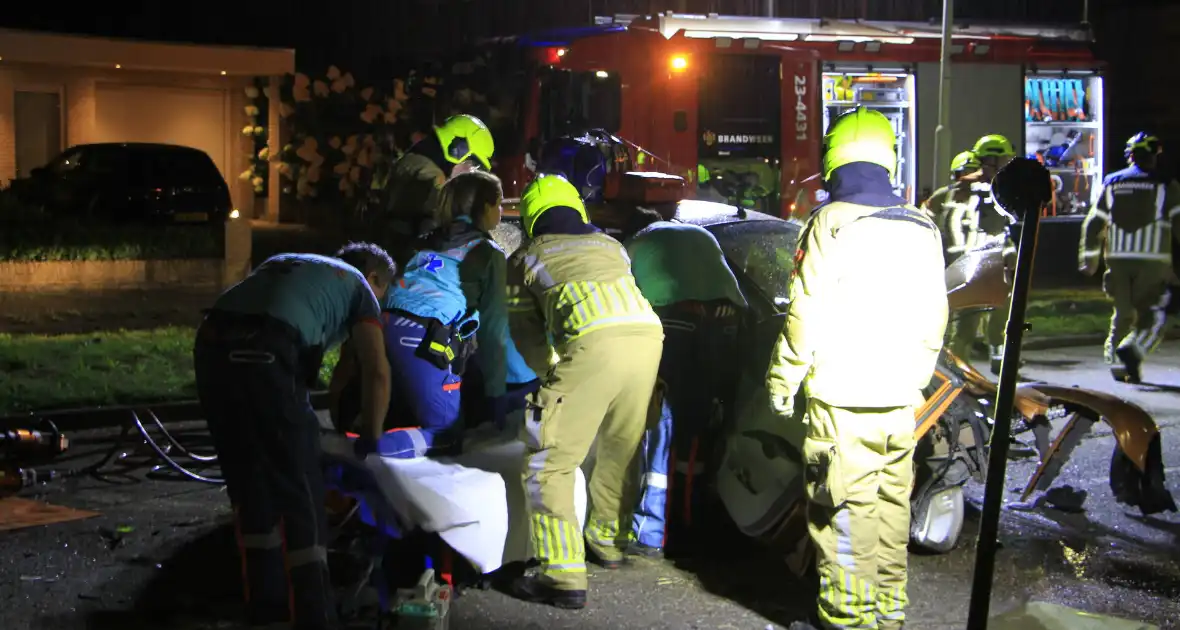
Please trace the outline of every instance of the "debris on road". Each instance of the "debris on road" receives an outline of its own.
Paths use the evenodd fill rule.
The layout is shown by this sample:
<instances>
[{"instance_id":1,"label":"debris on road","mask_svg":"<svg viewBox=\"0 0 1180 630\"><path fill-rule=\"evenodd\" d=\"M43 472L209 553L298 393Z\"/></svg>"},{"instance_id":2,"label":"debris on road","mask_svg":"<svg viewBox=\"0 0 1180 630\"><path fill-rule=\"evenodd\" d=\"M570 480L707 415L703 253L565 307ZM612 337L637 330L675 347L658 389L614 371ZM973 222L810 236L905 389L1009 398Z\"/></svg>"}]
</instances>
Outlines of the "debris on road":
<instances>
[{"instance_id":1,"label":"debris on road","mask_svg":"<svg viewBox=\"0 0 1180 630\"><path fill-rule=\"evenodd\" d=\"M1084 502L1088 496L1087 492L1069 485L1053 487L1039 498L1037 502L1061 511L1073 513L1084 513Z\"/></svg>"},{"instance_id":2,"label":"debris on road","mask_svg":"<svg viewBox=\"0 0 1180 630\"><path fill-rule=\"evenodd\" d=\"M57 582L60 578L56 576L49 577L28 575L21 575L19 579L23 582L39 582L50 583Z\"/></svg>"},{"instance_id":3,"label":"debris on road","mask_svg":"<svg viewBox=\"0 0 1180 630\"><path fill-rule=\"evenodd\" d=\"M122 545L125 542L126 536L134 531L134 527L127 525L120 525L113 529L105 528L99 528L99 534L104 540L110 550L114 550Z\"/></svg>"}]
</instances>

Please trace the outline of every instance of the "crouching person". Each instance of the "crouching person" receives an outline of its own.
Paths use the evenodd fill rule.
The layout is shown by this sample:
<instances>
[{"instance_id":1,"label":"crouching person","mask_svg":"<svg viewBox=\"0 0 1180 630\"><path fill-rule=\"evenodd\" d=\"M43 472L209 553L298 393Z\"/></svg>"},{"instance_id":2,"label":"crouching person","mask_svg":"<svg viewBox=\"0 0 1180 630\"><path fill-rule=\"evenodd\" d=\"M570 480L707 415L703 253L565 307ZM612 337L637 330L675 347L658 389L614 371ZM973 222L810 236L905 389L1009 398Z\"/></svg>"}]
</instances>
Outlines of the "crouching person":
<instances>
[{"instance_id":1,"label":"crouching person","mask_svg":"<svg viewBox=\"0 0 1180 630\"><path fill-rule=\"evenodd\" d=\"M644 440L643 472L644 488L633 518L634 543L628 552L653 557L662 555L666 541L669 517L677 534L688 532L713 443L710 433L723 402L731 399L737 371L732 363L738 320L747 302L716 238L700 226L664 221L656 212L645 213L647 225L626 242L637 286L662 320L665 338L658 376L663 386L653 401L652 420ZM684 471L682 490L673 490L669 481L679 469ZM670 490L684 499L679 502L669 495ZM669 501L680 509L668 509Z\"/></svg>"},{"instance_id":2,"label":"crouching person","mask_svg":"<svg viewBox=\"0 0 1180 630\"><path fill-rule=\"evenodd\" d=\"M324 352L350 337L365 390L360 419L365 444L375 443L388 408L390 371L381 336L379 299L384 295L394 274L393 262L383 249L364 243L345 246L334 258L308 254L283 254L268 259L247 278L220 296L199 328L194 349L195 374L201 406L213 438L233 510L243 567L248 623L255 625L290 622L298 629L336 628L336 615L329 580L325 543L327 536L324 483L320 466L319 421L309 401L309 388L314 387Z\"/></svg>"},{"instance_id":3,"label":"crouching person","mask_svg":"<svg viewBox=\"0 0 1180 630\"><path fill-rule=\"evenodd\" d=\"M502 193L499 178L484 172L466 172L450 180L442 190L438 215L449 219L443 226L426 237L385 299L382 320L385 348L393 373L393 403L377 451L384 457L411 458L455 453L461 446L464 426L461 416L461 378L478 342L483 359L484 404L490 411L484 414L502 423L508 347L512 344L508 334L505 287L506 256L488 234L499 224ZM356 364L346 355L333 373L333 391L347 391ZM342 396L355 399L355 393Z\"/></svg>"}]
</instances>

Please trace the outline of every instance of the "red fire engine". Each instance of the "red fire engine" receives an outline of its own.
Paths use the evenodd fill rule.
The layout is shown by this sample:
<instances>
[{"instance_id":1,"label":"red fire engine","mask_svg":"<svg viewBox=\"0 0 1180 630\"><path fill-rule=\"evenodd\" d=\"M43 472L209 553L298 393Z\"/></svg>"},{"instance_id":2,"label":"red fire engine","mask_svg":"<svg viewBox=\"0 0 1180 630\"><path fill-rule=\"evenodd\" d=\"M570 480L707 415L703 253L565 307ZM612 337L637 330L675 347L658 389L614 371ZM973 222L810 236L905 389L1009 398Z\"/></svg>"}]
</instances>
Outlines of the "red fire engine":
<instances>
[{"instance_id":1,"label":"red fire engine","mask_svg":"<svg viewBox=\"0 0 1180 630\"><path fill-rule=\"evenodd\" d=\"M512 129L514 147L500 147L499 168L509 195L517 195L530 178L531 153L545 140L582 127L603 128L633 143L640 168L681 174L703 189L727 181L724 193L730 200L780 216L803 215L823 196L817 176L821 138L830 118L858 105L875 108L893 120L899 140L895 190L914 202L945 181L936 181L931 162L937 121L941 32L938 24L689 15L668 15L598 18L594 26L515 38L509 43L526 54L529 70ZM1091 52L1091 36L1087 29L961 25L954 30L952 51L953 73L950 124L954 153L968 149L982 134L1004 133L1020 151L1040 157L1057 177L1059 215L1084 211L1101 180L1103 147L1103 98L1100 65ZM946 157L939 180L948 178L950 155Z\"/></svg>"}]
</instances>

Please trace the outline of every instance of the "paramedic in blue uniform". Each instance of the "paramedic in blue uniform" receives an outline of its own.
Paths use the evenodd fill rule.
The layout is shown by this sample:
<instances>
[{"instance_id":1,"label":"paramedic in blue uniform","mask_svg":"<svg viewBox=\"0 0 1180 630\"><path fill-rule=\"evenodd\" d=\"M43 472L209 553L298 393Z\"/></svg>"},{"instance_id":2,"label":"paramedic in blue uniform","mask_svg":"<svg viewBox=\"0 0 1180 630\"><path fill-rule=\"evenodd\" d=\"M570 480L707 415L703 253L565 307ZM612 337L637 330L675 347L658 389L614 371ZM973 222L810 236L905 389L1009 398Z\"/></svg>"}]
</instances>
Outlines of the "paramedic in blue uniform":
<instances>
[{"instance_id":1,"label":"paramedic in blue uniform","mask_svg":"<svg viewBox=\"0 0 1180 630\"><path fill-rule=\"evenodd\" d=\"M482 416L501 424L506 410L505 386L510 340L506 313L505 254L489 235L500 222L502 195L500 179L484 171L470 171L450 179L442 189L437 215L443 219L443 225L426 236L386 296L382 315L386 352L393 371L393 403L377 451L385 457L410 458L452 453L461 446L464 424L461 418L461 377L478 344L483 360L484 407ZM335 390L351 379L352 360L340 361L333 376Z\"/></svg>"},{"instance_id":2,"label":"paramedic in blue uniform","mask_svg":"<svg viewBox=\"0 0 1180 630\"><path fill-rule=\"evenodd\" d=\"M211 433L234 512L238 544L242 559L248 622L255 625L290 622L296 630L336 628L336 615L327 568L325 492L320 463L320 424L309 400L309 389L315 385L324 352L350 337L365 389L361 418L362 446L375 444L388 408L391 376L380 328L380 302L396 271L387 252L371 244L353 243L330 257L308 254L282 254L268 259L245 279L219 297L198 330L193 354L199 399Z\"/></svg>"},{"instance_id":3,"label":"paramedic in blue uniform","mask_svg":"<svg viewBox=\"0 0 1180 630\"><path fill-rule=\"evenodd\" d=\"M645 435L643 449L643 488L640 502L633 515L632 529L635 540L628 552L655 558L663 554L669 524L677 534L688 532L709 455L715 442L709 434L725 402L732 402L735 370L731 362L739 316L748 304L715 236L703 228L690 224L665 221L654 211L639 209L640 225L646 225L626 242L637 286L662 320L665 338L653 410L660 413ZM669 478L683 479L682 492L671 487L672 503L681 509L669 511ZM684 477L678 477L672 469L684 469Z\"/></svg>"}]
</instances>

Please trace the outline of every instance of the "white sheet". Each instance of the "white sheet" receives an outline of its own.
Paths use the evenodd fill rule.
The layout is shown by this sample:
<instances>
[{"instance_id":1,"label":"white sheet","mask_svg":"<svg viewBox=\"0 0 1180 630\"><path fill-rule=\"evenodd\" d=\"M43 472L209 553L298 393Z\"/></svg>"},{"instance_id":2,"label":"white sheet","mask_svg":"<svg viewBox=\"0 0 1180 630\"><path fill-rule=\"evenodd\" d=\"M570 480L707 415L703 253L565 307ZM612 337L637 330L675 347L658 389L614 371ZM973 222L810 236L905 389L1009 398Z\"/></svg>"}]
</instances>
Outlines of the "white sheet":
<instances>
[{"instance_id":1,"label":"white sheet","mask_svg":"<svg viewBox=\"0 0 1180 630\"><path fill-rule=\"evenodd\" d=\"M394 459L371 455L362 463L373 475L381 489L384 505L396 512L401 528L409 530L417 528L438 534L453 549L485 574L494 571L505 563L527 560L533 556L527 505L521 480L525 445L512 437L484 432L472 435L466 441L464 454L456 458ZM324 452L363 465L352 456L351 440L335 434L325 434L322 439ZM581 523L585 520L587 497L585 475L580 468L575 473L575 507ZM516 435L515 430L509 429L508 436Z\"/></svg>"}]
</instances>

